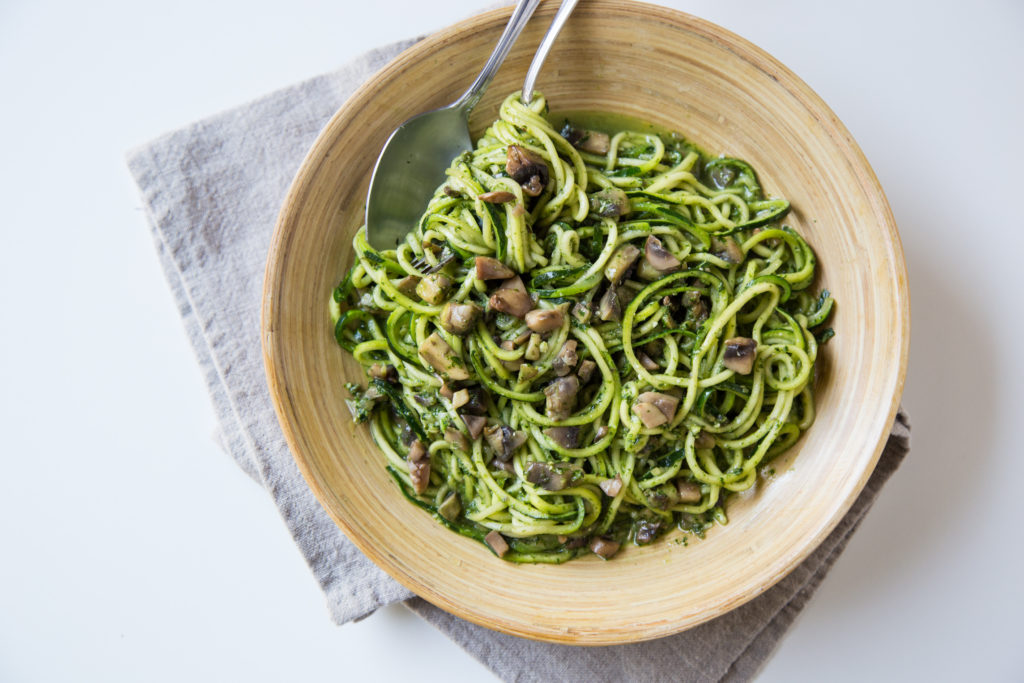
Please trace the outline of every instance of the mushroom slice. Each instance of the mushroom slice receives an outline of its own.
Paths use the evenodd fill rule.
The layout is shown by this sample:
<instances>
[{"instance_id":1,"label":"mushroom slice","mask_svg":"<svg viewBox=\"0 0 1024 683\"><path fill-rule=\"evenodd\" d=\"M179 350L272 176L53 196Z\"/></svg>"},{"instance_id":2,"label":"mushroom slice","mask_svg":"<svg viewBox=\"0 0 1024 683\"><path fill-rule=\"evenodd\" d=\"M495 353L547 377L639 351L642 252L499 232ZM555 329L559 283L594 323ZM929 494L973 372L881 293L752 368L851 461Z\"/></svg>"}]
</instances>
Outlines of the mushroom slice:
<instances>
[{"instance_id":1,"label":"mushroom slice","mask_svg":"<svg viewBox=\"0 0 1024 683\"><path fill-rule=\"evenodd\" d=\"M436 332L432 332L424 341L419 348L419 354L425 361L439 373L453 380L468 380L470 376L461 359L441 336Z\"/></svg>"},{"instance_id":2,"label":"mushroom slice","mask_svg":"<svg viewBox=\"0 0 1024 683\"><path fill-rule=\"evenodd\" d=\"M484 435L488 443L495 452L497 457L501 460L506 461L510 460L515 451L524 444L527 439L527 435L523 432L514 430L507 426L502 424L497 424L486 428L484 431Z\"/></svg>"},{"instance_id":3,"label":"mushroom slice","mask_svg":"<svg viewBox=\"0 0 1024 683\"><path fill-rule=\"evenodd\" d=\"M395 282L396 287L403 295L410 296L416 292L416 288L420 281L420 277L413 275L409 275Z\"/></svg>"},{"instance_id":4,"label":"mushroom slice","mask_svg":"<svg viewBox=\"0 0 1024 683\"><path fill-rule=\"evenodd\" d=\"M414 462L418 462L424 459L427 455L428 451L424 443L421 440L417 439L410 444L408 455L408 459Z\"/></svg>"},{"instance_id":5,"label":"mushroom slice","mask_svg":"<svg viewBox=\"0 0 1024 683\"><path fill-rule=\"evenodd\" d=\"M411 444L408 459L408 465L411 483L416 493L421 494L425 492L429 484L430 474L430 460L427 456L427 450L424 444L417 439Z\"/></svg>"},{"instance_id":6,"label":"mushroom slice","mask_svg":"<svg viewBox=\"0 0 1024 683\"><path fill-rule=\"evenodd\" d=\"M732 236L727 236L720 240L713 238L711 246L717 256L730 263L737 264L742 262L744 257L742 249Z\"/></svg>"},{"instance_id":7,"label":"mushroom slice","mask_svg":"<svg viewBox=\"0 0 1024 683\"><path fill-rule=\"evenodd\" d=\"M515 272L513 271L500 261L491 257L477 256L475 260L475 275L478 280L492 280L499 279L504 280L515 276Z\"/></svg>"},{"instance_id":8,"label":"mushroom slice","mask_svg":"<svg viewBox=\"0 0 1024 683\"><path fill-rule=\"evenodd\" d=\"M599 486L606 495L613 498L619 494L623 487L623 483L620 475L616 475L614 478L605 480L600 482Z\"/></svg>"},{"instance_id":9,"label":"mushroom slice","mask_svg":"<svg viewBox=\"0 0 1024 683\"><path fill-rule=\"evenodd\" d=\"M716 444L714 437L706 431L702 430L696 436L694 444L696 449L708 449L713 448Z\"/></svg>"},{"instance_id":10,"label":"mushroom slice","mask_svg":"<svg viewBox=\"0 0 1024 683\"><path fill-rule=\"evenodd\" d=\"M487 534L484 539L485 542L499 558L503 557L509 550L509 545L503 536L497 530L493 530Z\"/></svg>"},{"instance_id":11,"label":"mushroom slice","mask_svg":"<svg viewBox=\"0 0 1024 683\"><path fill-rule=\"evenodd\" d=\"M647 403L652 404L660 410L665 416L667 420L671 420L674 416L680 399L670 395L657 392L644 392L637 397L637 403Z\"/></svg>"},{"instance_id":12,"label":"mushroom slice","mask_svg":"<svg viewBox=\"0 0 1024 683\"><path fill-rule=\"evenodd\" d=\"M542 342L540 334L531 334L524 352L524 359L531 361L535 361L539 359L542 353Z\"/></svg>"},{"instance_id":13,"label":"mushroom slice","mask_svg":"<svg viewBox=\"0 0 1024 683\"><path fill-rule=\"evenodd\" d=\"M606 425L602 425L595 430L594 437L595 442L599 441L607 436L611 432L610 428Z\"/></svg>"},{"instance_id":14,"label":"mushroom slice","mask_svg":"<svg viewBox=\"0 0 1024 683\"><path fill-rule=\"evenodd\" d=\"M610 148L610 138L608 134L600 132L576 127L571 124L566 122L560 132L563 137L574 147L580 150L595 154L606 155Z\"/></svg>"},{"instance_id":15,"label":"mushroom slice","mask_svg":"<svg viewBox=\"0 0 1024 683\"><path fill-rule=\"evenodd\" d=\"M438 513L445 519L449 521L455 521L461 513L462 509L461 501L456 493L452 491L438 507Z\"/></svg>"},{"instance_id":16,"label":"mushroom slice","mask_svg":"<svg viewBox=\"0 0 1024 683\"><path fill-rule=\"evenodd\" d=\"M546 398L546 413L548 417L557 420L566 419L571 413L574 407L577 394L579 390L579 381L575 374L553 380L544 390Z\"/></svg>"},{"instance_id":17,"label":"mushroom slice","mask_svg":"<svg viewBox=\"0 0 1024 683\"><path fill-rule=\"evenodd\" d=\"M482 416L460 413L460 415L468 430L472 439L476 440L481 436L487 423L487 418Z\"/></svg>"},{"instance_id":18,"label":"mushroom slice","mask_svg":"<svg viewBox=\"0 0 1024 683\"><path fill-rule=\"evenodd\" d=\"M461 335L468 333L472 328L481 313L482 309L474 303L460 303L448 302L442 309L438 323L449 333Z\"/></svg>"},{"instance_id":19,"label":"mushroom slice","mask_svg":"<svg viewBox=\"0 0 1024 683\"><path fill-rule=\"evenodd\" d=\"M478 198L483 202L495 204L507 203L515 200L516 196L512 193L507 191L490 191L479 195Z\"/></svg>"},{"instance_id":20,"label":"mushroom slice","mask_svg":"<svg viewBox=\"0 0 1024 683\"><path fill-rule=\"evenodd\" d=\"M642 367L651 372L659 370L660 366L643 351L637 351L635 354Z\"/></svg>"},{"instance_id":21,"label":"mushroom slice","mask_svg":"<svg viewBox=\"0 0 1024 683\"><path fill-rule=\"evenodd\" d=\"M528 467L525 474L528 482L550 491L561 491L571 484L577 470L567 463L532 462Z\"/></svg>"},{"instance_id":22,"label":"mushroom slice","mask_svg":"<svg viewBox=\"0 0 1024 683\"><path fill-rule=\"evenodd\" d=\"M445 441L461 451L468 453L471 447L465 436L458 430L453 427L449 427L444 434Z\"/></svg>"},{"instance_id":23,"label":"mushroom slice","mask_svg":"<svg viewBox=\"0 0 1024 683\"><path fill-rule=\"evenodd\" d=\"M607 539L597 537L590 540L589 547L592 552L606 560L609 559L617 553L620 548L620 543Z\"/></svg>"},{"instance_id":24,"label":"mushroom slice","mask_svg":"<svg viewBox=\"0 0 1024 683\"><path fill-rule=\"evenodd\" d=\"M368 374L371 378L391 382L393 383L397 381L398 377L396 368L393 365L375 362L368 369Z\"/></svg>"},{"instance_id":25,"label":"mushroom slice","mask_svg":"<svg viewBox=\"0 0 1024 683\"><path fill-rule=\"evenodd\" d=\"M694 483L681 480L676 480L676 486L680 502L687 503L696 503L701 501L702 497L701 487Z\"/></svg>"},{"instance_id":26,"label":"mushroom slice","mask_svg":"<svg viewBox=\"0 0 1024 683\"><path fill-rule=\"evenodd\" d=\"M663 247L661 240L652 235L647 238L645 245L645 254L646 260L652 268L663 273L669 273L678 270L681 266L679 259Z\"/></svg>"},{"instance_id":27,"label":"mushroom slice","mask_svg":"<svg viewBox=\"0 0 1024 683\"><path fill-rule=\"evenodd\" d=\"M662 526L661 522L645 520L641 520L637 526L635 536L635 543L638 545L645 545L650 543L656 539L661 530Z\"/></svg>"},{"instance_id":28,"label":"mushroom slice","mask_svg":"<svg viewBox=\"0 0 1024 683\"><path fill-rule=\"evenodd\" d=\"M568 426L566 427L550 427L544 430L544 434L560 446L567 449L574 449L578 447L579 435L579 427L575 426Z\"/></svg>"},{"instance_id":29,"label":"mushroom slice","mask_svg":"<svg viewBox=\"0 0 1024 683\"><path fill-rule=\"evenodd\" d=\"M561 377L569 374L577 364L578 360L577 348L578 342L575 340L567 340L553 361L552 367L556 375Z\"/></svg>"},{"instance_id":30,"label":"mushroom slice","mask_svg":"<svg viewBox=\"0 0 1024 683\"><path fill-rule=\"evenodd\" d=\"M529 311L525 316L526 325L531 330L538 333L546 333L561 328L565 318L563 311L559 308L553 309L537 309Z\"/></svg>"},{"instance_id":31,"label":"mushroom slice","mask_svg":"<svg viewBox=\"0 0 1024 683\"><path fill-rule=\"evenodd\" d=\"M652 403L638 402L633 404L632 411L643 423L646 427L652 429L667 423L669 419L659 408Z\"/></svg>"},{"instance_id":32,"label":"mushroom slice","mask_svg":"<svg viewBox=\"0 0 1024 683\"><path fill-rule=\"evenodd\" d=\"M491 296L488 303L489 307L493 310L507 314L522 319L533 307L533 303L519 275L505 280Z\"/></svg>"},{"instance_id":33,"label":"mushroom slice","mask_svg":"<svg viewBox=\"0 0 1024 683\"><path fill-rule=\"evenodd\" d=\"M469 390L464 388L454 392L451 401L453 409L457 410L469 402Z\"/></svg>"},{"instance_id":34,"label":"mushroom slice","mask_svg":"<svg viewBox=\"0 0 1024 683\"><path fill-rule=\"evenodd\" d=\"M619 247L612 255L607 263L604 272L606 278L613 284L618 284L624 277L628 271L640 256L640 250L632 244L626 243Z\"/></svg>"},{"instance_id":35,"label":"mushroom slice","mask_svg":"<svg viewBox=\"0 0 1024 683\"><path fill-rule=\"evenodd\" d=\"M446 299L449 291L453 285L453 281L447 276L441 273L433 273L424 277L417 285L415 290L417 295L426 302L432 305L438 305Z\"/></svg>"},{"instance_id":36,"label":"mushroom slice","mask_svg":"<svg viewBox=\"0 0 1024 683\"><path fill-rule=\"evenodd\" d=\"M523 358L521 357L511 360L502 360L501 362L504 367L510 371L517 372L523 364ZM507 351L514 351L516 347L514 341L510 340L506 340L500 343L500 349Z\"/></svg>"},{"instance_id":37,"label":"mushroom slice","mask_svg":"<svg viewBox=\"0 0 1024 683\"><path fill-rule=\"evenodd\" d=\"M744 337L735 337L726 340L723 362L726 368L730 369L739 374L746 375L751 373L756 355L757 342L753 339Z\"/></svg>"},{"instance_id":38,"label":"mushroom slice","mask_svg":"<svg viewBox=\"0 0 1024 683\"><path fill-rule=\"evenodd\" d=\"M510 145L507 150L506 171L514 180L522 186L525 193L531 196L538 196L547 184L549 179L549 169L545 162L521 146L515 145Z\"/></svg>"},{"instance_id":39,"label":"mushroom slice","mask_svg":"<svg viewBox=\"0 0 1024 683\"><path fill-rule=\"evenodd\" d=\"M603 321L617 321L621 320L621 309L615 285L610 285L600 300L598 311L598 317Z\"/></svg>"},{"instance_id":40,"label":"mushroom slice","mask_svg":"<svg viewBox=\"0 0 1024 683\"><path fill-rule=\"evenodd\" d=\"M611 187L603 189L590 195L589 196L590 211L600 216L608 218L616 218L629 213L631 209L628 197L624 191L618 188Z\"/></svg>"},{"instance_id":41,"label":"mushroom slice","mask_svg":"<svg viewBox=\"0 0 1024 683\"><path fill-rule=\"evenodd\" d=\"M586 359L580 363L576 373L579 379L581 384L585 384L590 381L597 367L596 362L590 359Z\"/></svg>"},{"instance_id":42,"label":"mushroom slice","mask_svg":"<svg viewBox=\"0 0 1024 683\"><path fill-rule=\"evenodd\" d=\"M588 324L591 318L593 311L588 301L579 301L572 307L572 315L582 324Z\"/></svg>"}]
</instances>

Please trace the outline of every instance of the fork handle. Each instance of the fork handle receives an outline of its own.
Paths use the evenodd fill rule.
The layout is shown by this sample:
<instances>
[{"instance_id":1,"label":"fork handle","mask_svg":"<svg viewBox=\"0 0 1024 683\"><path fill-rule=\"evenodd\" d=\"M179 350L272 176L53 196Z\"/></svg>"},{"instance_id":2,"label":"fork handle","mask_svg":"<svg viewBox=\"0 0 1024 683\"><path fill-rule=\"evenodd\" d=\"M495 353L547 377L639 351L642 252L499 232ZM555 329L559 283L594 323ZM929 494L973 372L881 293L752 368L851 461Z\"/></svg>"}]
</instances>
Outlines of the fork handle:
<instances>
[{"instance_id":1,"label":"fork handle","mask_svg":"<svg viewBox=\"0 0 1024 683\"><path fill-rule=\"evenodd\" d=\"M471 85L458 99L453 106L464 111L467 116L479 101L487 87L502 64L516 40L526 26L530 18L539 4L541 0L519 0L514 9L508 23L495 48L479 75Z\"/></svg>"},{"instance_id":2,"label":"fork handle","mask_svg":"<svg viewBox=\"0 0 1024 683\"><path fill-rule=\"evenodd\" d=\"M545 60L558 35L576 6L578 0L563 0L549 28L541 42L528 70L522 92L522 103L528 105L532 97L535 84Z\"/></svg>"}]
</instances>

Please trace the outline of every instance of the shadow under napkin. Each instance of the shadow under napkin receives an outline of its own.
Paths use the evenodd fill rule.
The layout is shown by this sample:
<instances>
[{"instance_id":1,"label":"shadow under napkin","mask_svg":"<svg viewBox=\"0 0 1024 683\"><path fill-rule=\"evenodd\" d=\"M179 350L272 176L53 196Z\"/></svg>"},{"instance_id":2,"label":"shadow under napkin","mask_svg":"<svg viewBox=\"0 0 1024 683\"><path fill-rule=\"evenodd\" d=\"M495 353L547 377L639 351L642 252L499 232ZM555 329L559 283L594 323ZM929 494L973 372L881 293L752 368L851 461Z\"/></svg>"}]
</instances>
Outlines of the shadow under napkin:
<instances>
[{"instance_id":1,"label":"shadow under napkin","mask_svg":"<svg viewBox=\"0 0 1024 683\"><path fill-rule=\"evenodd\" d=\"M315 78L166 135L130 153L128 165L139 186L163 266L208 386L222 430L221 441L242 468L266 487L325 594L333 619L340 624L364 617L381 606L413 596L370 562L343 536L312 495L290 455L275 414L265 380L259 333L261 290L266 255L278 211L296 170L324 124L361 83L414 41L404 41L368 53L334 73ZM586 649L537 643L495 633L453 617L416 598L407 603L506 680L639 680L654 681L750 679L765 661L833 563L882 486L908 451L909 428L901 413L876 472L855 505L833 533L805 562L761 597L705 625L665 639L635 645Z\"/></svg>"}]
</instances>

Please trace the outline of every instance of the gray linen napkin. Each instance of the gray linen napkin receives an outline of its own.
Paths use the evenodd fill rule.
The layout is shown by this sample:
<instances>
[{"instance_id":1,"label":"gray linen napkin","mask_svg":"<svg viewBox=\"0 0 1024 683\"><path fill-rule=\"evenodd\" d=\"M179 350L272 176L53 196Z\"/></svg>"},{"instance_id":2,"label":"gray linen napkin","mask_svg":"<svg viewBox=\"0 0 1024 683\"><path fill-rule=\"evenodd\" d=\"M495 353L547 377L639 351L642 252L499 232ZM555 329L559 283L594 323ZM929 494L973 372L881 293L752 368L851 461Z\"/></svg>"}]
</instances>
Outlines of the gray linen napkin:
<instances>
[{"instance_id":1,"label":"gray linen napkin","mask_svg":"<svg viewBox=\"0 0 1024 683\"><path fill-rule=\"evenodd\" d=\"M298 471L280 430L266 384L260 347L259 316L265 259L277 213L298 166L326 121L361 83L414 41L403 41L369 52L335 72L299 84L163 136L129 153L128 165L140 189L161 261L211 394L220 425L219 441L241 467L267 489L325 594L332 617L339 624L360 619L381 606L401 600L505 679L519 681L584 680L745 680L754 676L829 570L882 487L909 449L909 424L901 412L877 469L853 508L824 543L806 561L761 597L707 624L658 641L627 646L588 648L543 644L508 636L465 622L419 599L376 567L349 542L321 508Z\"/></svg>"}]
</instances>

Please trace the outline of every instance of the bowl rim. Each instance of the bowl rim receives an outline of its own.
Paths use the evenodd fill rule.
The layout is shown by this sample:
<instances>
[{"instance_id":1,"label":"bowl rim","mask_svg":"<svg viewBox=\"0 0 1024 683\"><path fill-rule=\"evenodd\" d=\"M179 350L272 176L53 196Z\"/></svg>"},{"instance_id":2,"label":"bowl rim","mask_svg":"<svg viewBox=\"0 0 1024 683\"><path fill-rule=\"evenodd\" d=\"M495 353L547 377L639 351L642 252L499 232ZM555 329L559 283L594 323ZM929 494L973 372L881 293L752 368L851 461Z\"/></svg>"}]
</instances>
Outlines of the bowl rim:
<instances>
[{"instance_id":1,"label":"bowl rim","mask_svg":"<svg viewBox=\"0 0 1024 683\"><path fill-rule=\"evenodd\" d=\"M802 547L757 573L764 579L741 596L722 602L717 609L670 625L652 622L630 631L616 630L609 639L581 637L579 633L567 633L561 636L510 627L508 622L471 611L441 594L415 576L399 571L386 552L364 538L325 502L328 497L301 451L290 413L292 398L287 391L284 368L277 362L280 337L274 333L280 308L275 305L274 293L282 275L288 227L323 158L330 134L355 103L362 101L392 75L475 26L505 19L512 8L502 7L478 13L431 34L401 52L354 91L326 123L300 165L284 199L268 251L262 295L261 320L262 353L273 405L291 454L306 483L327 514L357 548L399 583L437 607L484 627L535 640L557 643L594 646L639 642L674 634L704 623L756 598L796 568L821 544L853 506L877 466L898 411L906 377L909 354L910 322L909 286L903 248L891 207L876 174L850 132L823 100L802 79L766 51L742 37L707 20L677 10L634 0L599 0L620 11L635 12L693 32L723 44L739 58L757 67L797 99L803 108L815 114L818 123L843 153L843 157L854 164L855 174L863 177L864 187L877 194L879 223L875 228L886 231L896 278L891 301L902 325L891 333L899 346L896 377L892 381L893 389L884 420L876 417L867 442L876 443L873 453L846 497L834 507L832 516L822 522ZM538 8L537 17L555 12L550 6Z\"/></svg>"}]
</instances>

